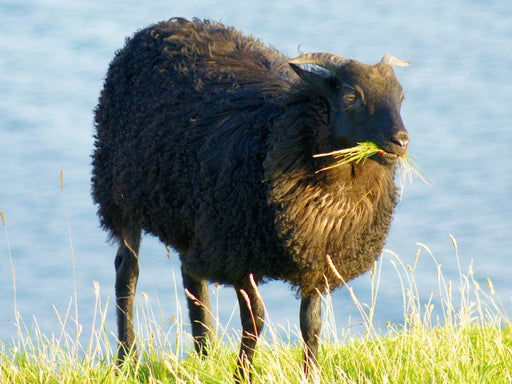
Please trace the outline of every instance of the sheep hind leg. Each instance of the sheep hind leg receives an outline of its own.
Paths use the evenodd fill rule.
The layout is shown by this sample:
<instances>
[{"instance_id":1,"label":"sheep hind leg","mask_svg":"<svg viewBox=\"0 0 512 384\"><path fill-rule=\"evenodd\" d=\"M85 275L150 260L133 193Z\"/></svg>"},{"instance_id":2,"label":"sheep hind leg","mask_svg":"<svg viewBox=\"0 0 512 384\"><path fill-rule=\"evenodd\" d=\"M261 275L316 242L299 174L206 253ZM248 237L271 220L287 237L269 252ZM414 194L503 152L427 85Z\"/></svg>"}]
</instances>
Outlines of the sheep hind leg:
<instances>
[{"instance_id":1,"label":"sheep hind leg","mask_svg":"<svg viewBox=\"0 0 512 384\"><path fill-rule=\"evenodd\" d=\"M201 279L197 279L188 274L182 269L183 284L187 294L187 302L189 310L189 315L192 327L192 331L195 347L197 353L204 356L208 354L208 345L212 340L214 326L210 303L207 280Z\"/></svg>"},{"instance_id":2,"label":"sheep hind leg","mask_svg":"<svg viewBox=\"0 0 512 384\"><path fill-rule=\"evenodd\" d=\"M130 352L135 346L135 339L133 315L134 315L133 308L134 298L139 274L138 259L138 254L141 236L141 229L127 228L122 234L119 247L115 258L116 280L115 287L117 307L117 315L119 346L117 360L118 364L123 363Z\"/></svg>"},{"instance_id":3,"label":"sheep hind leg","mask_svg":"<svg viewBox=\"0 0 512 384\"><path fill-rule=\"evenodd\" d=\"M300 308L300 326L304 344L303 360L304 366L304 372L309 382L315 383L319 382L318 373L318 361L317 359L319 343L319 339L322 325L321 314L321 294L316 292L309 295L303 295Z\"/></svg>"},{"instance_id":4,"label":"sheep hind leg","mask_svg":"<svg viewBox=\"0 0 512 384\"><path fill-rule=\"evenodd\" d=\"M235 375L235 382L245 382L248 374L250 382L250 374L252 362L257 342L264 325L264 305L255 282L248 277L241 285L235 285L236 291L240 308L241 321L242 325L242 337L240 350L238 358L238 366Z\"/></svg>"}]
</instances>

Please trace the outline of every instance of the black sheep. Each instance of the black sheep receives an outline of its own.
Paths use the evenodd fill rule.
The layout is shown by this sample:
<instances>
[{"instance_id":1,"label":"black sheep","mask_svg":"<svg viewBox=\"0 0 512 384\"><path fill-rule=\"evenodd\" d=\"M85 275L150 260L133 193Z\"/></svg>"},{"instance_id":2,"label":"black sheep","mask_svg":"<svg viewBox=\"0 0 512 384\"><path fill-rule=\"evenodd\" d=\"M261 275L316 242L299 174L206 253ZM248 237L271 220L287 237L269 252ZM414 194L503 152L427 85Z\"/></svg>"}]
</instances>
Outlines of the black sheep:
<instances>
[{"instance_id":1,"label":"black sheep","mask_svg":"<svg viewBox=\"0 0 512 384\"><path fill-rule=\"evenodd\" d=\"M321 293L343 285L332 266L346 282L370 269L382 251L397 200L394 178L397 158L406 154L408 136L399 114L403 93L391 67L408 64L388 55L378 64L370 66L329 54L307 54L292 60L253 38L214 22L176 18L138 31L116 55L111 64L95 115L97 132L93 160L93 194L103 226L120 245L115 260L120 362L134 345L133 302L138 276L138 252L142 229L179 251L197 352L206 353L207 340L213 329L206 281L232 285L238 295L243 329L237 378L249 367L264 318L263 303L257 291L257 284L270 279L286 280L302 294L300 323L305 345L304 360L306 373L317 364L318 338L321 326ZM377 143L384 151L363 163L351 163L318 173L314 173L334 160L327 158L316 159L314 155L371 141Z\"/></svg>"}]
</instances>

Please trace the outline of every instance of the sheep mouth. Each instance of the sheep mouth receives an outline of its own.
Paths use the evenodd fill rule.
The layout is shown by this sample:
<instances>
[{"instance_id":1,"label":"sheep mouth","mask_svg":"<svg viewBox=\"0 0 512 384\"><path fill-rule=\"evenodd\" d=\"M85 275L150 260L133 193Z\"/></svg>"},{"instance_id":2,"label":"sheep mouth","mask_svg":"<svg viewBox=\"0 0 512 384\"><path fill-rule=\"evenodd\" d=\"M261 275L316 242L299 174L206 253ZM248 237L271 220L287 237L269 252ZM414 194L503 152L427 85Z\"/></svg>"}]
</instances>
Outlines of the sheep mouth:
<instances>
[{"instance_id":1,"label":"sheep mouth","mask_svg":"<svg viewBox=\"0 0 512 384\"><path fill-rule=\"evenodd\" d=\"M379 152L370 157L370 159L375 161L379 164L385 166L390 166L398 162L403 156L400 155L395 153L389 152L386 151L381 149Z\"/></svg>"},{"instance_id":2,"label":"sheep mouth","mask_svg":"<svg viewBox=\"0 0 512 384\"><path fill-rule=\"evenodd\" d=\"M397 154L389 152L387 152L383 150L381 150L375 155L374 156L393 162L398 160L401 156Z\"/></svg>"}]
</instances>

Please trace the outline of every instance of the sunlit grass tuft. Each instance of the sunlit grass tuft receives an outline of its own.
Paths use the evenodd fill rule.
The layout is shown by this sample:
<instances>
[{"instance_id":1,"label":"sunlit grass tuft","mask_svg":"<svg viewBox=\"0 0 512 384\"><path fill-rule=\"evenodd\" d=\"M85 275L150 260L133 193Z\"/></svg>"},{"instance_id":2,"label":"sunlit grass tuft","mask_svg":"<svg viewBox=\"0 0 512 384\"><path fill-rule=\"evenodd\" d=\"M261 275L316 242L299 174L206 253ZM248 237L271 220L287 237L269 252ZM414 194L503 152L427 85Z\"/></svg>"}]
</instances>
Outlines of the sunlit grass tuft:
<instances>
[{"instance_id":1,"label":"sunlit grass tuft","mask_svg":"<svg viewBox=\"0 0 512 384\"><path fill-rule=\"evenodd\" d=\"M364 143L359 143L354 147L338 150L332 152L319 154L314 155L315 158L332 156L337 161L332 165L321 169L315 172L317 173L337 167L346 164L353 162L357 164L366 162L364 161L369 158L375 155L380 154L385 152L376 144L372 142L362 142Z\"/></svg>"},{"instance_id":2,"label":"sunlit grass tuft","mask_svg":"<svg viewBox=\"0 0 512 384\"><path fill-rule=\"evenodd\" d=\"M385 152L383 149L373 142L362 142L353 147L334 151L332 152L316 154L313 158L332 157L335 161L334 163L318 170L314 173L318 173L350 163L360 164L364 164L366 160L374 156L393 156ZM394 156L398 161L398 167L399 179L402 192L406 181L411 181L414 176L418 177L425 183L430 185L432 182L429 177L425 174L415 160L413 155L406 153L405 155L398 157Z\"/></svg>"}]
</instances>

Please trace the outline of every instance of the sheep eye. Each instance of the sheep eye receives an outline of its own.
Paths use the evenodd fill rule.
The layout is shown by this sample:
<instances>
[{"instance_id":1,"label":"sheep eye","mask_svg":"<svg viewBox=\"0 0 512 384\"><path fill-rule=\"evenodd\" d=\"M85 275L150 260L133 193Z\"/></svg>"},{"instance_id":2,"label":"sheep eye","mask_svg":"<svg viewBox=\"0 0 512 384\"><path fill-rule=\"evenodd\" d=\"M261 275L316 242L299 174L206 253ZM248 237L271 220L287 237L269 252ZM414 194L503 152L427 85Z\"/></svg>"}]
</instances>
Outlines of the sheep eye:
<instances>
[{"instance_id":1,"label":"sheep eye","mask_svg":"<svg viewBox=\"0 0 512 384\"><path fill-rule=\"evenodd\" d=\"M343 100L344 102L349 105L354 103L356 101L357 97L355 94L356 93L346 93L345 95L344 93Z\"/></svg>"}]
</instances>

